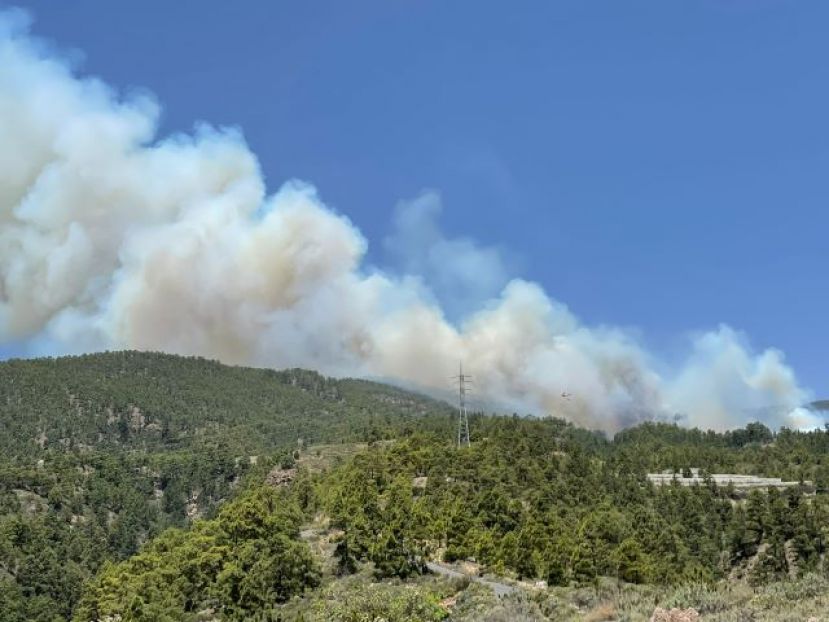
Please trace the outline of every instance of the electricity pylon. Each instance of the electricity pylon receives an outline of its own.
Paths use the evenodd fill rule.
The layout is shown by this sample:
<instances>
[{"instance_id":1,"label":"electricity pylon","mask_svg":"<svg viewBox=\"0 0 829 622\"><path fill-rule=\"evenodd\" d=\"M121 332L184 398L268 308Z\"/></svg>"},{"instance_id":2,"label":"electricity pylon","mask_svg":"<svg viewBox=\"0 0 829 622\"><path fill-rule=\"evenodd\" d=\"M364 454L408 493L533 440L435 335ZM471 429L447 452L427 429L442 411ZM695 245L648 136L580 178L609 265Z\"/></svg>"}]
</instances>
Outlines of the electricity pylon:
<instances>
[{"instance_id":1,"label":"electricity pylon","mask_svg":"<svg viewBox=\"0 0 829 622\"><path fill-rule=\"evenodd\" d=\"M458 421L457 442L458 448L470 446L469 426L466 402L466 396L469 390L467 385L472 384L470 376L463 373L462 363L459 363L459 374L454 377L458 385Z\"/></svg>"}]
</instances>

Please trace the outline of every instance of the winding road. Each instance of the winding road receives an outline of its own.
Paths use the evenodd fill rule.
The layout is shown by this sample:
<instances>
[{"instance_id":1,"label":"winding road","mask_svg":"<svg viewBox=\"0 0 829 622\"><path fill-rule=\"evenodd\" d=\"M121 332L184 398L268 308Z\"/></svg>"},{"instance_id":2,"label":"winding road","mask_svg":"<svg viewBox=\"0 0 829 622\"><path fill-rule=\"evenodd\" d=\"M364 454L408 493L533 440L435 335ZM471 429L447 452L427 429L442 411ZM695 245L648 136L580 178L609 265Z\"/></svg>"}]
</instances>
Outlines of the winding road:
<instances>
[{"instance_id":1,"label":"winding road","mask_svg":"<svg viewBox=\"0 0 829 622\"><path fill-rule=\"evenodd\" d=\"M515 587L507 584L489 580L476 576L463 573L449 566L434 562L427 562L426 565L430 572L451 578L460 579L465 578L490 588L499 599L517 590Z\"/></svg>"}]
</instances>

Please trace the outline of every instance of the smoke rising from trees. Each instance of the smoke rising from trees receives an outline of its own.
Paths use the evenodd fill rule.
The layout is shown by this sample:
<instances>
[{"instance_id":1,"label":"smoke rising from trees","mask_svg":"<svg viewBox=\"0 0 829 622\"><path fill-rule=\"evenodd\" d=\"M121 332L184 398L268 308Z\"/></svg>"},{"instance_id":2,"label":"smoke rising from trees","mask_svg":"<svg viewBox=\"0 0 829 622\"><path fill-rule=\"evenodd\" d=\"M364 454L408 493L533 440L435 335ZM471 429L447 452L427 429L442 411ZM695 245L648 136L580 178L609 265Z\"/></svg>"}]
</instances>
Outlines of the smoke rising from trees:
<instances>
[{"instance_id":1,"label":"smoke rising from trees","mask_svg":"<svg viewBox=\"0 0 829 622\"><path fill-rule=\"evenodd\" d=\"M98 80L77 76L62 58L30 37L21 14L7 13L0 17L0 342L21 341L34 353L52 354L100 349L148 349L215 357L227 362L266 366L303 366L332 374L382 377L441 392L462 358L477 380L479 400L517 410L566 416L582 424L612 430L645 418L683 415L690 423L718 429L740 423L761 408L770 424L790 423L784 415L809 396L777 350L754 353L740 333L724 325L691 339L685 362L669 370L623 329L587 326L537 284L514 277L501 252L468 239L449 239L439 229L440 196L430 192L397 207L393 232L385 242L392 266L385 270L366 265L367 241L347 218L324 205L312 185L291 180L269 195L256 158L238 131L201 125L191 135L157 136L159 105L148 95L123 98Z\"/></svg>"}]
</instances>

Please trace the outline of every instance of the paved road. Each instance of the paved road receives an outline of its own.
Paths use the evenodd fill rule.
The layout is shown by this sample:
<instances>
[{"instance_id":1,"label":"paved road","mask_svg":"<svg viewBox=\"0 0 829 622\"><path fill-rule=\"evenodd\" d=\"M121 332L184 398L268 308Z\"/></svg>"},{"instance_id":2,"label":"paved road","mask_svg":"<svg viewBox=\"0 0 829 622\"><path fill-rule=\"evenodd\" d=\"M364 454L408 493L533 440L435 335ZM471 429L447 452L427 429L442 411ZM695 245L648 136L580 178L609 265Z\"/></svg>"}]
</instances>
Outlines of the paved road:
<instances>
[{"instance_id":1,"label":"paved road","mask_svg":"<svg viewBox=\"0 0 829 622\"><path fill-rule=\"evenodd\" d=\"M500 598L517 590L515 587L507 584L489 580L476 576L463 573L449 566L433 562L427 562L427 568L433 573L452 578L466 578L492 589L495 595Z\"/></svg>"}]
</instances>

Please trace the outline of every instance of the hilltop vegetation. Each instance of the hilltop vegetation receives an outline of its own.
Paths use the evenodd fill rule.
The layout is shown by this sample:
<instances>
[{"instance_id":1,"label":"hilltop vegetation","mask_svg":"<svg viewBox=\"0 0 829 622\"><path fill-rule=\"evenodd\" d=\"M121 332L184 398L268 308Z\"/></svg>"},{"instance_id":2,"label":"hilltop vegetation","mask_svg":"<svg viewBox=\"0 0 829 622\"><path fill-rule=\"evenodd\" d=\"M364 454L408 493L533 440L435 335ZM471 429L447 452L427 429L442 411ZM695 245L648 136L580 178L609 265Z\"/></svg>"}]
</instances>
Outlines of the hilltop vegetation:
<instances>
[{"instance_id":1,"label":"hilltop vegetation","mask_svg":"<svg viewBox=\"0 0 829 622\"><path fill-rule=\"evenodd\" d=\"M442 440L417 436L363 454L319 481L318 503L344 533L338 553L343 569L351 569L357 561L370 561L380 575L404 577L419 570L419 561L437 553L449 561L472 558L495 572L560 585L588 583L601 576L614 576L631 583L670 583L717 580L738 573L755 583L821 569L829 508L823 496L811 499L801 487L752 493L744 504L734 502L733 491L713 485L653 488L644 477L649 470L670 467L675 460L679 469L697 463L710 472L724 466L797 475L822 475L829 433L780 434L773 447L729 447L727 435L719 446L694 445L694 433L682 434L690 443L675 440L661 452L655 439L672 437L679 431L671 426L643 426L638 433L621 434L614 442L589 442L562 421L488 417L477 421L478 441L469 450L450 451ZM787 455L799 464L787 464ZM420 487L411 485L420 476Z\"/></svg>"},{"instance_id":2,"label":"hilltop vegetation","mask_svg":"<svg viewBox=\"0 0 829 622\"><path fill-rule=\"evenodd\" d=\"M390 620L575 619L605 605L633 620L657 604L695 606L717 616L741 603L769 604L781 581L807 591L826 583L825 543L829 532L829 504L824 492L829 484L829 430L772 432L760 423L721 434L650 422L608 438L557 419L472 415L473 446L459 450L453 447L453 410L444 404L375 383L326 379L312 372L234 368L199 359L129 352L0 364L0 422L3 448L0 476L0 620L162 620L358 620L367 611ZM784 491L754 492L745 499L714 485L653 487L645 473L670 469L680 474L690 468L814 481L818 494L798 485ZM524 586L545 581L549 589L523 589L499 604L482 586L425 577L428 560L473 562L481 571Z\"/></svg>"},{"instance_id":3,"label":"hilltop vegetation","mask_svg":"<svg viewBox=\"0 0 829 622\"><path fill-rule=\"evenodd\" d=\"M151 353L120 352L54 359L18 360L0 363L0 600L4 605L0 620L52 620L69 618L82 586L107 560L125 559L169 527L183 527L199 517L211 517L217 505L243 487L248 476L259 482L274 464L291 463L294 450L311 442L393 438L412 425L436 430L451 424L451 410L443 404L390 387L364 381L334 380L303 370L276 371L230 367L208 360Z\"/></svg>"},{"instance_id":4,"label":"hilltop vegetation","mask_svg":"<svg viewBox=\"0 0 829 622\"><path fill-rule=\"evenodd\" d=\"M446 405L390 387L365 381L328 379L314 372L296 369L281 371L226 366L208 359L139 352L119 352L53 359L15 360L0 364L0 449L6 457L24 458L39 454L44 448L58 451L188 449L219 439L232 451L265 452L302 440L308 444L334 439L345 441L369 437L380 438L427 414L452 414Z\"/></svg>"},{"instance_id":5,"label":"hilltop vegetation","mask_svg":"<svg viewBox=\"0 0 829 622\"><path fill-rule=\"evenodd\" d=\"M780 605L772 596L826 585L825 543L829 526L829 505L823 495L812 497L801 487L752 493L743 503L730 490L712 485L653 487L645 477L646 469L667 467L682 455L709 469L723 464L760 470L762 462L773 474L802 469L815 474L823 467L829 435L825 432L772 434L760 425L727 435L714 435L710 452L697 433L665 425L648 425L610 441L555 419L536 420L508 417L474 417L477 443L459 451L437 435L414 433L391 443L375 443L346 462L314 474L301 467L290 485L267 493L285 507L304 515L306 537L294 558L304 560L311 535L329 543L314 550L318 565L290 590L252 600L223 600L240 574L256 576L252 560L211 562L204 534L221 528L208 523L166 538L195 553L184 555L169 547L161 558L154 543L137 556L107 569L86 588L77 622L97 620L91 611L119 614L160 601L173 603L151 619L198 620L200 610L227 620L243 620L267 613L266 619L358 620L367 609L393 620L480 620L500 608L504 620L515 619L575 619L608 600L615 610L627 608L632 620L657 604L694 606L713 615L753 602L759 609ZM482 571L530 586L541 579L554 589L528 590L528 601L519 594L498 605L478 586L425 583L421 580L428 559L473 560ZM225 506L228 515L258 516L262 512L249 500L268 488L252 482L252 492ZM179 577L185 559L205 559L198 569L186 572L182 587L158 594L163 577ZM765 585L800 580L796 587L768 591ZM619 582L613 591L606 588L607 576ZM418 589L399 591L401 580ZM296 563L284 563L288 578ZM800 464L788 464L787 454ZM323 591L317 590L322 571Z\"/></svg>"}]
</instances>

